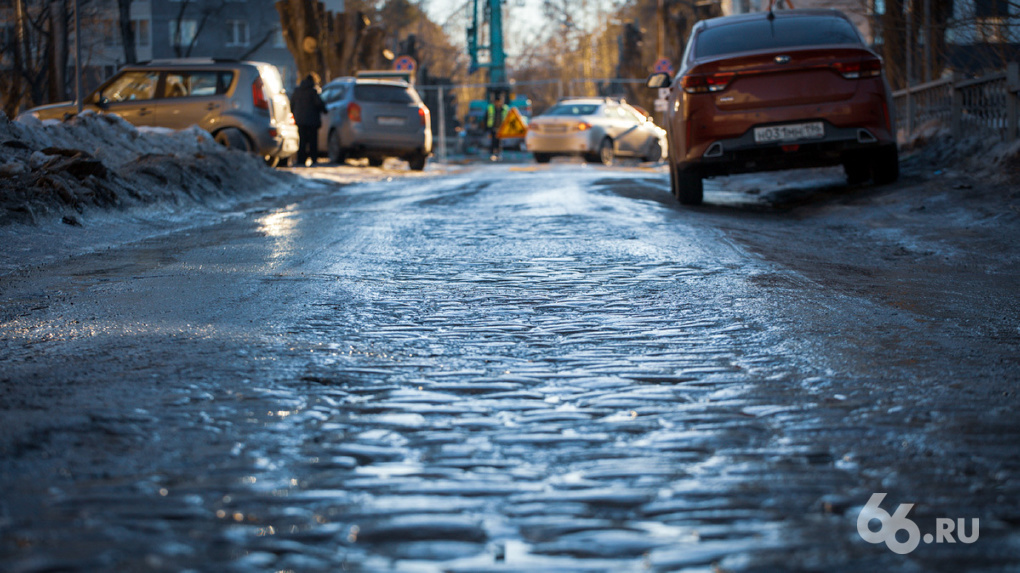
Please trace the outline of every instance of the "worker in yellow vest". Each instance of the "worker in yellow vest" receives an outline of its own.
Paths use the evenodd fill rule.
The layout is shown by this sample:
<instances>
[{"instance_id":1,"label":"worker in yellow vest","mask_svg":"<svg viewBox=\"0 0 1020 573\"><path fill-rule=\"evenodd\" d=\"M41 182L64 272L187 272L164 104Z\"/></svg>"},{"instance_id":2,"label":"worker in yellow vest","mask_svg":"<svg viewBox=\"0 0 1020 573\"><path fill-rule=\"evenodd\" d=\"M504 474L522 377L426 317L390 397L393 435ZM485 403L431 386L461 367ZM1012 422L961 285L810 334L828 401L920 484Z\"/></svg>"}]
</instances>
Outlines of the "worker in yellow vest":
<instances>
[{"instance_id":1,"label":"worker in yellow vest","mask_svg":"<svg viewBox=\"0 0 1020 573\"><path fill-rule=\"evenodd\" d=\"M487 106L486 119L486 126L490 134L490 158L493 162L501 156L501 144L500 140L497 136L498 129L509 112L509 107L503 103L502 95L497 95L494 101Z\"/></svg>"}]
</instances>

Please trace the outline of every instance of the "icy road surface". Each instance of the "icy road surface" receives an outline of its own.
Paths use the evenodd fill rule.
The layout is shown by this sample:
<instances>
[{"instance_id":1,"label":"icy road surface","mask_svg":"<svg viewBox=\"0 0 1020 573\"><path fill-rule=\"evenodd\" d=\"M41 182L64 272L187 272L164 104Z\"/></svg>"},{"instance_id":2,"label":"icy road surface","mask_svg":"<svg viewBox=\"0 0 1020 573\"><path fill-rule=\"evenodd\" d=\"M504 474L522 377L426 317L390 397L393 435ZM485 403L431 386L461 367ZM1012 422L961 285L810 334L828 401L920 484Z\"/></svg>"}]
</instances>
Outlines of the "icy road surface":
<instances>
[{"instance_id":1,"label":"icy road surface","mask_svg":"<svg viewBox=\"0 0 1020 573\"><path fill-rule=\"evenodd\" d=\"M343 188L328 182L329 169L289 201L262 204L83 256L49 261L0 278L0 569L7 571L710 571L812 570L989 571L1017 565L1020 492L1018 477L1016 259L968 251L967 222L937 237L889 226L914 211L875 201L866 214L837 205L809 217L792 216L774 205L835 192L869 196L829 172L800 189L712 181L702 209L682 209L667 195L664 169L497 165L419 176L393 175ZM884 511L909 503L920 534L935 534L936 518L964 519L972 543L922 543L904 556L860 538L856 521L873 493L885 493ZM992 240L999 249L1015 242L1008 236Z\"/></svg>"}]
</instances>

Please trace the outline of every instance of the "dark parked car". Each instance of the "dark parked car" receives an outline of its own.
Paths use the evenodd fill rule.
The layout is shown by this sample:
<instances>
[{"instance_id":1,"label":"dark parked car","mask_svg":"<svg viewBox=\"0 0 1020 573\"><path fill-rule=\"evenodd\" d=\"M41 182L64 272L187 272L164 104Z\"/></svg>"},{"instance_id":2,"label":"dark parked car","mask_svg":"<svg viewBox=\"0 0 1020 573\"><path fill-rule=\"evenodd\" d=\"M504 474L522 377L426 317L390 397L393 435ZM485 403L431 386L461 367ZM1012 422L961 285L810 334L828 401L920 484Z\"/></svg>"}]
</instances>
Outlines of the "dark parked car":
<instances>
[{"instance_id":1,"label":"dark parked car","mask_svg":"<svg viewBox=\"0 0 1020 573\"><path fill-rule=\"evenodd\" d=\"M261 155L273 167L297 152L297 132L278 69L270 63L196 59L156 60L143 64L125 66L83 100L83 108L117 115L136 126L149 126L181 129L196 125L208 131L220 144ZM37 107L26 111L41 119L63 119L76 113L76 106L73 101Z\"/></svg>"},{"instance_id":2,"label":"dark parked car","mask_svg":"<svg viewBox=\"0 0 1020 573\"><path fill-rule=\"evenodd\" d=\"M893 104L880 57L865 45L858 31L846 15L834 10L782 10L701 20L693 27L678 75L654 74L646 82L649 88L671 87L665 121L669 140L668 149L672 192L682 204L701 204L703 197L703 178L738 173L822 166L843 165L850 183L860 183L870 179L879 184L895 181L899 176Z\"/></svg>"},{"instance_id":3,"label":"dark parked car","mask_svg":"<svg viewBox=\"0 0 1020 573\"><path fill-rule=\"evenodd\" d=\"M367 158L370 165L380 167L386 157L396 157L407 160L412 170L423 170L432 151L432 136L429 111L413 88L407 82L391 80L345 77L328 82L322 89L322 97L327 107L327 117L319 131L319 150L326 150L331 162L340 163L349 158Z\"/></svg>"}]
</instances>

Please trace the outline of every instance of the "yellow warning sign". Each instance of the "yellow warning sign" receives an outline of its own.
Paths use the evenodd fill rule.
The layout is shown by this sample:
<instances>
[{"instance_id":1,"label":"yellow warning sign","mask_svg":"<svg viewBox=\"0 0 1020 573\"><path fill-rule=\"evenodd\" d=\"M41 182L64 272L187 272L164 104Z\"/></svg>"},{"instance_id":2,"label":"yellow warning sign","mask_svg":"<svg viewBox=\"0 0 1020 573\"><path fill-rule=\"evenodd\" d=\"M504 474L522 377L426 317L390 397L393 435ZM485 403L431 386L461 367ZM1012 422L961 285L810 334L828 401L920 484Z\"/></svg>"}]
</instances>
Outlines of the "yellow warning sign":
<instances>
[{"instance_id":1,"label":"yellow warning sign","mask_svg":"<svg viewBox=\"0 0 1020 573\"><path fill-rule=\"evenodd\" d=\"M525 136L527 132L526 120L521 114L517 108L511 107L499 127L496 134L497 138L520 138Z\"/></svg>"}]
</instances>

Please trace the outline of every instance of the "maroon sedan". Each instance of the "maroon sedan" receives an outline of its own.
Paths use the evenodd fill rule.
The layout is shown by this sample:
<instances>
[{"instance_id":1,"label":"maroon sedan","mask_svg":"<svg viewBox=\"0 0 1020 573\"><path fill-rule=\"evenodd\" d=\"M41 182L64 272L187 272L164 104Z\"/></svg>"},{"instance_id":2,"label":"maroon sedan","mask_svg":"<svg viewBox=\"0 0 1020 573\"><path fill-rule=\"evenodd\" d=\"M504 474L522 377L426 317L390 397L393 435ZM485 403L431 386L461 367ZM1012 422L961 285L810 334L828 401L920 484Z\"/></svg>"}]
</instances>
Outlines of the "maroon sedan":
<instances>
[{"instance_id":1,"label":"maroon sedan","mask_svg":"<svg viewBox=\"0 0 1020 573\"><path fill-rule=\"evenodd\" d=\"M857 29L845 15L835 10L782 10L701 20L693 28L679 72L674 79L664 72L652 75L646 84L651 88L669 88L666 122L672 193L683 204L696 205L702 203L704 177L761 171L843 165L851 185L872 179L876 184L894 182L899 174L892 101L879 56L865 45Z\"/></svg>"}]
</instances>

